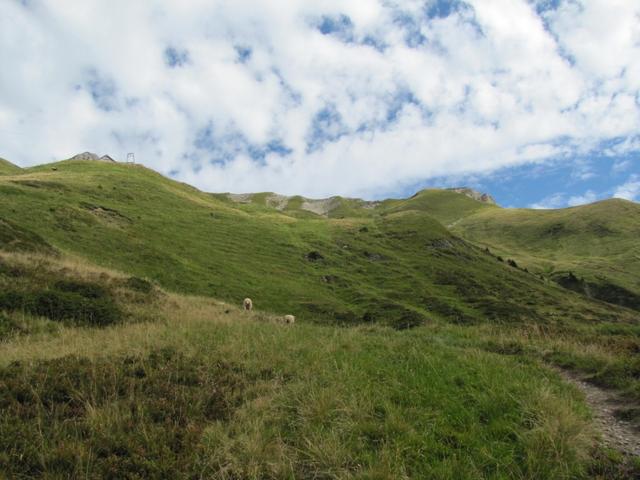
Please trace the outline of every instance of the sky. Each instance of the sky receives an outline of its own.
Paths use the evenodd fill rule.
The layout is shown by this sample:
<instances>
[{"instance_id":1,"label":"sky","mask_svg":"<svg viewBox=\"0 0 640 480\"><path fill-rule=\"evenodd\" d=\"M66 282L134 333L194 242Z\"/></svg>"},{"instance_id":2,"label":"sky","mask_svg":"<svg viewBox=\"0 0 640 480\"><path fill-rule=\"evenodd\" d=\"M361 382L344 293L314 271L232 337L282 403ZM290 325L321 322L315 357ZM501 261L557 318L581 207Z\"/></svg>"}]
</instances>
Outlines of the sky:
<instances>
[{"instance_id":1,"label":"sky","mask_svg":"<svg viewBox=\"0 0 640 480\"><path fill-rule=\"evenodd\" d=\"M64 159L86 150L124 160L128 152L135 152L137 161L173 178L212 192L274 192L318 198L337 195L374 199L407 196L424 187L470 186L492 194L503 207L562 208L614 197L640 201L640 3L636 0L261 0L144 0L0 0L0 156L24 167Z\"/></svg>"}]
</instances>

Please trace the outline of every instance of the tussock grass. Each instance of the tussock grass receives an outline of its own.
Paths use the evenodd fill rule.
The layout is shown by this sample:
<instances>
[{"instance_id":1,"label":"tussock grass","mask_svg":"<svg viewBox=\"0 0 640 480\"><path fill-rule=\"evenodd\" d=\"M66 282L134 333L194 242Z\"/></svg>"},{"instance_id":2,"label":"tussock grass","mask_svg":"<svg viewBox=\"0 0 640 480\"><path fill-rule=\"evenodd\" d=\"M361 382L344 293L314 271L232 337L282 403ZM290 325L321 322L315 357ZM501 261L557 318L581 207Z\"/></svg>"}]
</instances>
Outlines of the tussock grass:
<instances>
[{"instance_id":1,"label":"tussock grass","mask_svg":"<svg viewBox=\"0 0 640 480\"><path fill-rule=\"evenodd\" d=\"M128 357L146 366L149 356L159 351L181 352L182 364L192 366L234 365L243 390L229 420L208 419L200 423L189 454L178 463L189 472L217 478L572 478L583 471L592 438L584 410L577 397L544 370L514 358L487 353L475 347L457 347L457 339L444 329L423 327L401 332L382 327L341 328L299 324L291 328L225 306L202 303L197 308L180 309L178 300L171 306L182 314L162 323L122 325L105 329L64 329L56 339L23 339L1 346L2 376L19 368L22 376L47 368L98 371L103 368L118 369ZM162 460L152 453L174 433L170 424L159 426L143 415L131 418L131 403L112 401L106 405L91 397L83 413L72 418L81 428L58 431L74 461L61 471L89 471L96 476L110 465L118 465L121 472L148 475L150 466L166 475L177 472L171 459ZM55 472L59 465L59 443L49 440L42 471ZM86 386L75 386L72 394L86 400L88 392L105 383L97 377ZM37 416L45 424L57 424L56 413L40 405ZM98 441L109 446L110 463L97 455ZM156 436L143 440L134 432L154 430ZM145 399L135 397L136 408L145 409ZM13 468L24 468L12 455ZM135 451L142 444L145 451L136 457ZM172 404L172 395L161 397Z\"/></svg>"},{"instance_id":2,"label":"tussock grass","mask_svg":"<svg viewBox=\"0 0 640 480\"><path fill-rule=\"evenodd\" d=\"M487 353L466 328L437 323L401 331L375 324L348 328L303 323L285 327L267 312L243 312L238 307L210 299L163 292L154 307L156 318L99 328L80 328L57 323L55 332L18 335L0 344L0 404L5 422L0 424L3 443L0 463L5 471L28 478L61 475L96 478L201 476L212 478L573 478L586 472L593 437L584 407L573 390L562 386L556 377L525 357ZM231 367L234 386L223 401L233 406L223 419L210 416L205 407L217 390L217 364ZM127 276L62 260L48 260L87 280L103 274L120 286ZM26 268L39 257L4 257L5 263ZM25 415L19 432L14 421Z\"/></svg>"}]
</instances>

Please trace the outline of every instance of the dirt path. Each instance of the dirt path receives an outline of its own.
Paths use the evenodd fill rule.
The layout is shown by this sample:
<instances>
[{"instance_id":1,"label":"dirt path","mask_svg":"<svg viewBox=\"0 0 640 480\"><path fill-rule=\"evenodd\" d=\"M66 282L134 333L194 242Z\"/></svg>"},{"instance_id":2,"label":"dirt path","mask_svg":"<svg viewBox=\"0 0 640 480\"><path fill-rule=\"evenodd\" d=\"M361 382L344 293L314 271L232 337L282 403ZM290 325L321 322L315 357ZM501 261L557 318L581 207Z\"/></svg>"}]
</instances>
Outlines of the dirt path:
<instances>
[{"instance_id":1,"label":"dirt path","mask_svg":"<svg viewBox=\"0 0 640 480\"><path fill-rule=\"evenodd\" d=\"M582 380L574 374L561 369L554 369L568 382L580 389L585 395L586 401L592 412L594 425L601 434L604 445L630 456L640 456L640 432L631 423L618 419L614 414L615 410L624 409L627 405L613 392L599 388Z\"/></svg>"}]
</instances>

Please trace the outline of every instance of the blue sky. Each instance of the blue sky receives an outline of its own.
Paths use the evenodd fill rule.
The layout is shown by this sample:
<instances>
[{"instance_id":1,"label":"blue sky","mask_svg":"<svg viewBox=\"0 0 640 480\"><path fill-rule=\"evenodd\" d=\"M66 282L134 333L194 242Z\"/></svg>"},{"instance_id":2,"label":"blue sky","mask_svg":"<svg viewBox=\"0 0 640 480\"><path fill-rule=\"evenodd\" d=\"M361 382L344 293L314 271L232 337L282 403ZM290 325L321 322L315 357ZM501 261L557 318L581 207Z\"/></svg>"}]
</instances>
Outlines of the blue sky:
<instances>
[{"instance_id":1,"label":"blue sky","mask_svg":"<svg viewBox=\"0 0 640 480\"><path fill-rule=\"evenodd\" d=\"M550 162L538 165L527 165L503 169L484 175L471 175L452 178L438 177L406 186L397 196L407 196L422 188L438 188L444 186L466 185L483 192L489 192L499 204L505 207L558 208L580 205L614 197L636 200L640 199L640 164L637 155L625 155L612 162L611 158L594 156L584 157L571 162Z\"/></svg>"},{"instance_id":2,"label":"blue sky","mask_svg":"<svg viewBox=\"0 0 640 480\"><path fill-rule=\"evenodd\" d=\"M612 197L640 200L640 4L635 0L375 0L310 2L302 0L213 0L134 2L123 0L7 0L0 3L0 53L6 75L0 76L0 156L25 166L61 159L88 150L122 159L131 151L147 166L208 191L258 192L265 191L321 197L339 194L373 199L409 195L419 188L467 185L490 193L505 207L560 208Z\"/></svg>"}]
</instances>

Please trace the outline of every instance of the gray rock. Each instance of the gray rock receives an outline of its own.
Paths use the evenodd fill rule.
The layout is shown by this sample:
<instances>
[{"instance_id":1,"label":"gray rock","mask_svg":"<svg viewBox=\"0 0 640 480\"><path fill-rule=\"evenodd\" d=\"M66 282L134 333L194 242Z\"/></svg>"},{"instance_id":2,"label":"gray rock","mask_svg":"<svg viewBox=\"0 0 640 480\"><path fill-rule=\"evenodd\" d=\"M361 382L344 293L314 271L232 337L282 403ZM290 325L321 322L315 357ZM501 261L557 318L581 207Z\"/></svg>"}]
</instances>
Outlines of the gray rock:
<instances>
[{"instance_id":1,"label":"gray rock","mask_svg":"<svg viewBox=\"0 0 640 480\"><path fill-rule=\"evenodd\" d=\"M486 193L479 192L473 189L466 187L458 187L454 188L449 188L448 190L463 194L475 200L480 202L489 204L496 205L496 202L492 196Z\"/></svg>"},{"instance_id":2,"label":"gray rock","mask_svg":"<svg viewBox=\"0 0 640 480\"><path fill-rule=\"evenodd\" d=\"M90 152L85 152L78 154L71 158L71 160L94 161L99 161L116 162L112 157L108 155L104 155L101 157L94 153Z\"/></svg>"}]
</instances>

